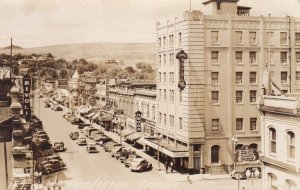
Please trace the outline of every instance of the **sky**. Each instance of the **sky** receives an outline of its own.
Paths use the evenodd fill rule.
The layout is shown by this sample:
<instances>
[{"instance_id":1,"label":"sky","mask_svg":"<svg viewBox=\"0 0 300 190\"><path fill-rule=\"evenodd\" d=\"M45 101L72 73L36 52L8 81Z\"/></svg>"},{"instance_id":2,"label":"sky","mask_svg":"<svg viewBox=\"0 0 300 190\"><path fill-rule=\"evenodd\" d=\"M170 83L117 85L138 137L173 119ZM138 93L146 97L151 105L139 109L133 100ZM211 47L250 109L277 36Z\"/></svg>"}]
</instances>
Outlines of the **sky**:
<instances>
[{"instance_id":1,"label":"sky","mask_svg":"<svg viewBox=\"0 0 300 190\"><path fill-rule=\"evenodd\" d=\"M205 0L0 0L0 47L6 46L10 44L10 38L12 37L15 44L24 47L36 47L61 44L100 42L125 42L146 43L155 41L156 31L156 22L174 18L181 15L184 11L188 10L190 1L193 10L203 10L202 2ZM300 0L240 0L239 5L248 6L252 6L251 14L255 16L261 15L284 16L288 15L300 18Z\"/></svg>"}]
</instances>

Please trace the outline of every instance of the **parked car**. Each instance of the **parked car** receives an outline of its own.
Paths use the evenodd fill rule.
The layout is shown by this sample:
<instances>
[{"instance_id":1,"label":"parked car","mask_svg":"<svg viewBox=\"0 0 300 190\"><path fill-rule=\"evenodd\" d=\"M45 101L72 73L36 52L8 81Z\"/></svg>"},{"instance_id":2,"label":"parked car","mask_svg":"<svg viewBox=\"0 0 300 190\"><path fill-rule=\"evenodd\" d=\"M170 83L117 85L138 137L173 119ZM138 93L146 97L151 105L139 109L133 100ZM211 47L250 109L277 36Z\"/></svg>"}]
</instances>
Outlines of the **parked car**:
<instances>
[{"instance_id":1,"label":"parked car","mask_svg":"<svg viewBox=\"0 0 300 190\"><path fill-rule=\"evenodd\" d=\"M87 144L86 137L80 136L79 136L77 140L77 144L80 145L86 145Z\"/></svg>"},{"instance_id":2,"label":"parked car","mask_svg":"<svg viewBox=\"0 0 300 190\"><path fill-rule=\"evenodd\" d=\"M86 137L90 137L91 132L96 131L100 131L98 129L91 127L87 127L89 126L85 127L84 128L83 133Z\"/></svg>"},{"instance_id":3,"label":"parked car","mask_svg":"<svg viewBox=\"0 0 300 190\"><path fill-rule=\"evenodd\" d=\"M147 161L143 158L134 158L131 163L129 169L130 167L131 171L136 171L140 172L150 170L152 169L152 164Z\"/></svg>"},{"instance_id":4,"label":"parked car","mask_svg":"<svg viewBox=\"0 0 300 190\"><path fill-rule=\"evenodd\" d=\"M231 172L231 175L232 179L241 179L239 180L247 179L247 175L246 174L247 170L251 171L252 172L257 172L255 171L259 172L259 176L258 174L257 178L261 178L261 168L259 167L247 167L244 171L240 172L235 170Z\"/></svg>"},{"instance_id":5,"label":"parked car","mask_svg":"<svg viewBox=\"0 0 300 190\"><path fill-rule=\"evenodd\" d=\"M121 146L122 146L122 145L116 142L112 141L110 142L109 142L104 146L104 150L107 152L111 152L111 151L114 147Z\"/></svg>"},{"instance_id":6,"label":"parked car","mask_svg":"<svg viewBox=\"0 0 300 190\"><path fill-rule=\"evenodd\" d=\"M96 143L103 147L103 145L104 147L106 143L114 140L109 137L105 137L103 138Z\"/></svg>"},{"instance_id":7,"label":"parked car","mask_svg":"<svg viewBox=\"0 0 300 190\"><path fill-rule=\"evenodd\" d=\"M97 153L98 151L96 148L96 144L94 143L88 143L86 148L88 153Z\"/></svg>"},{"instance_id":8,"label":"parked car","mask_svg":"<svg viewBox=\"0 0 300 190\"><path fill-rule=\"evenodd\" d=\"M62 158L57 154L55 154L51 156L47 156L46 159L48 161L53 159L62 161Z\"/></svg>"},{"instance_id":9,"label":"parked car","mask_svg":"<svg viewBox=\"0 0 300 190\"><path fill-rule=\"evenodd\" d=\"M85 127L89 127L87 126L91 127L91 125L89 124L84 123L80 123L79 125L78 123L78 129L83 129Z\"/></svg>"},{"instance_id":10,"label":"parked car","mask_svg":"<svg viewBox=\"0 0 300 190\"><path fill-rule=\"evenodd\" d=\"M94 142L95 141L98 145L100 141L106 138L107 138L109 137L103 134L96 134L93 138Z\"/></svg>"},{"instance_id":11,"label":"parked car","mask_svg":"<svg viewBox=\"0 0 300 190\"><path fill-rule=\"evenodd\" d=\"M50 108L52 106L50 104L46 103L45 106L45 108Z\"/></svg>"},{"instance_id":12,"label":"parked car","mask_svg":"<svg viewBox=\"0 0 300 190\"><path fill-rule=\"evenodd\" d=\"M42 167L42 173L45 174L49 174L53 172L63 170L65 167L65 163L64 165L61 161L54 159L50 160L49 159L48 163L44 164Z\"/></svg>"},{"instance_id":13,"label":"parked car","mask_svg":"<svg viewBox=\"0 0 300 190\"><path fill-rule=\"evenodd\" d=\"M57 105L56 104L53 108L52 106L52 110L57 111L63 111L63 108Z\"/></svg>"},{"instance_id":14,"label":"parked car","mask_svg":"<svg viewBox=\"0 0 300 190\"><path fill-rule=\"evenodd\" d=\"M124 163L126 167L130 167L132 161L136 158L141 158L139 155L135 154L130 154L126 160L125 159Z\"/></svg>"},{"instance_id":15,"label":"parked car","mask_svg":"<svg viewBox=\"0 0 300 190\"><path fill-rule=\"evenodd\" d=\"M76 125L80 124L81 123L85 123L79 118L75 117L75 118L70 119L71 124Z\"/></svg>"},{"instance_id":16,"label":"parked car","mask_svg":"<svg viewBox=\"0 0 300 190\"><path fill-rule=\"evenodd\" d=\"M79 132L71 132L69 135L72 140L76 140L79 136Z\"/></svg>"},{"instance_id":17,"label":"parked car","mask_svg":"<svg viewBox=\"0 0 300 190\"><path fill-rule=\"evenodd\" d=\"M60 142L56 142L53 144L53 148L55 152L61 152L65 151L64 143L62 141Z\"/></svg>"},{"instance_id":18,"label":"parked car","mask_svg":"<svg viewBox=\"0 0 300 190\"><path fill-rule=\"evenodd\" d=\"M122 149L126 148L122 146L115 146L111 151L111 156L114 157L118 158L116 157L118 153L122 151Z\"/></svg>"},{"instance_id":19,"label":"parked car","mask_svg":"<svg viewBox=\"0 0 300 190\"><path fill-rule=\"evenodd\" d=\"M100 134L103 135L105 134L97 129L95 130L91 130L89 136L90 139L94 139L95 135L96 136Z\"/></svg>"},{"instance_id":20,"label":"parked car","mask_svg":"<svg viewBox=\"0 0 300 190\"><path fill-rule=\"evenodd\" d=\"M128 155L135 154L135 151L130 150L132 149L127 149L123 148L121 152L117 153L116 157L118 160L119 158L121 162L123 162L130 156Z\"/></svg>"},{"instance_id":21,"label":"parked car","mask_svg":"<svg viewBox=\"0 0 300 190\"><path fill-rule=\"evenodd\" d=\"M65 119L70 122L76 118L76 116L74 115L68 115L64 117L66 118Z\"/></svg>"}]
</instances>

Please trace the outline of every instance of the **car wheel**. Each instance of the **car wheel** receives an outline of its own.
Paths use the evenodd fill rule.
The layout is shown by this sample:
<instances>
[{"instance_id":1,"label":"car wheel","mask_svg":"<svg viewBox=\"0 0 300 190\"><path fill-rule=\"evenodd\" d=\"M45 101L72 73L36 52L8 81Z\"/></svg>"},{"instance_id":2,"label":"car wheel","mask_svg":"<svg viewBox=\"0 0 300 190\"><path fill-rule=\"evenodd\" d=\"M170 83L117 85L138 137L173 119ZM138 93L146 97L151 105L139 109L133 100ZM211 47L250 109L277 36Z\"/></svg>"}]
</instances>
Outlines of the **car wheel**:
<instances>
[{"instance_id":1,"label":"car wheel","mask_svg":"<svg viewBox=\"0 0 300 190\"><path fill-rule=\"evenodd\" d=\"M49 170L48 168L46 171L47 174L50 174L51 172L50 168Z\"/></svg>"}]
</instances>

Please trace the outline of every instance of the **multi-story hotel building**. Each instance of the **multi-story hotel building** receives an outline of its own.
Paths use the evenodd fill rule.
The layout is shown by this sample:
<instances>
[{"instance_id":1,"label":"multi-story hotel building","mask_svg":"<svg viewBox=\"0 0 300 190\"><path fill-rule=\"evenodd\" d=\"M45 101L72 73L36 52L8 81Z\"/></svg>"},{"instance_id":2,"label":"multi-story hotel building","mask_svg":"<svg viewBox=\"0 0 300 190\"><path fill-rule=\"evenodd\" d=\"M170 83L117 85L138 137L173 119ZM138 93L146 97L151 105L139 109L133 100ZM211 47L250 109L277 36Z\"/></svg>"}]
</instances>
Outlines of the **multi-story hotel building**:
<instances>
[{"instance_id":1,"label":"multi-story hotel building","mask_svg":"<svg viewBox=\"0 0 300 190\"><path fill-rule=\"evenodd\" d=\"M300 127L299 117L300 110L299 93L298 96L289 95L287 96L262 96L259 101L259 110L261 113L261 125L262 135L261 139L263 156L262 157L263 166L262 179L262 189L291 190L296 190L300 188L300 150L298 141L300 137Z\"/></svg>"},{"instance_id":2,"label":"multi-story hotel building","mask_svg":"<svg viewBox=\"0 0 300 190\"><path fill-rule=\"evenodd\" d=\"M238 0L210 0L203 3L205 11L185 11L182 17L177 17L162 23L157 23L157 49L156 53L157 83L157 133L161 134L168 145L180 148L189 154L177 155L173 154L165 155L175 160L177 165L197 171L203 169L205 173L229 173L233 166L253 163L258 164L256 155L233 155L240 149L253 149L256 153L261 151L260 115L256 108L256 101L261 89L262 74L267 64L270 65L271 77L276 84L286 92L300 92L300 19L289 17L250 16L250 7L237 6ZM176 55L183 50L188 56L181 65ZM181 90L177 85L184 80L187 85ZM236 161L234 157L240 157Z\"/></svg>"}]
</instances>

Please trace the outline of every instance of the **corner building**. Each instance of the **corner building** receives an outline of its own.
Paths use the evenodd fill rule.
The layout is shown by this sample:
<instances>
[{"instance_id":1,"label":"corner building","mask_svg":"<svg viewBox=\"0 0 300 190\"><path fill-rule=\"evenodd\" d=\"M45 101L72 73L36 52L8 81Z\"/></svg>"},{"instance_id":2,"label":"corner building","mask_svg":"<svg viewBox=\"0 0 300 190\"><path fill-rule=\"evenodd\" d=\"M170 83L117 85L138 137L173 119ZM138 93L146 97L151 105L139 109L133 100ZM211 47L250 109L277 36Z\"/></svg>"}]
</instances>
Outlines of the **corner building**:
<instances>
[{"instance_id":1,"label":"corner building","mask_svg":"<svg viewBox=\"0 0 300 190\"><path fill-rule=\"evenodd\" d=\"M157 133L162 135L164 140L171 146L179 147L188 152L187 157L175 158L181 167L197 172L201 169L204 173L219 174L230 173L234 166L244 168L248 165L260 165L258 157L244 155L242 160L235 160L240 149L252 149L258 154L261 150L260 116L256 108L257 98L260 94L262 75L267 63L270 63L271 78L284 92L300 92L300 19L294 18L290 16L278 18L276 17L250 16L250 7L238 6L238 0L211 0L204 2L204 11L185 11L182 17L176 17L163 23L157 22L157 48L156 52L157 84ZM182 50L189 56L184 62L182 69L176 56ZM183 90L179 90L178 83L183 72L186 86Z\"/></svg>"}]
</instances>

